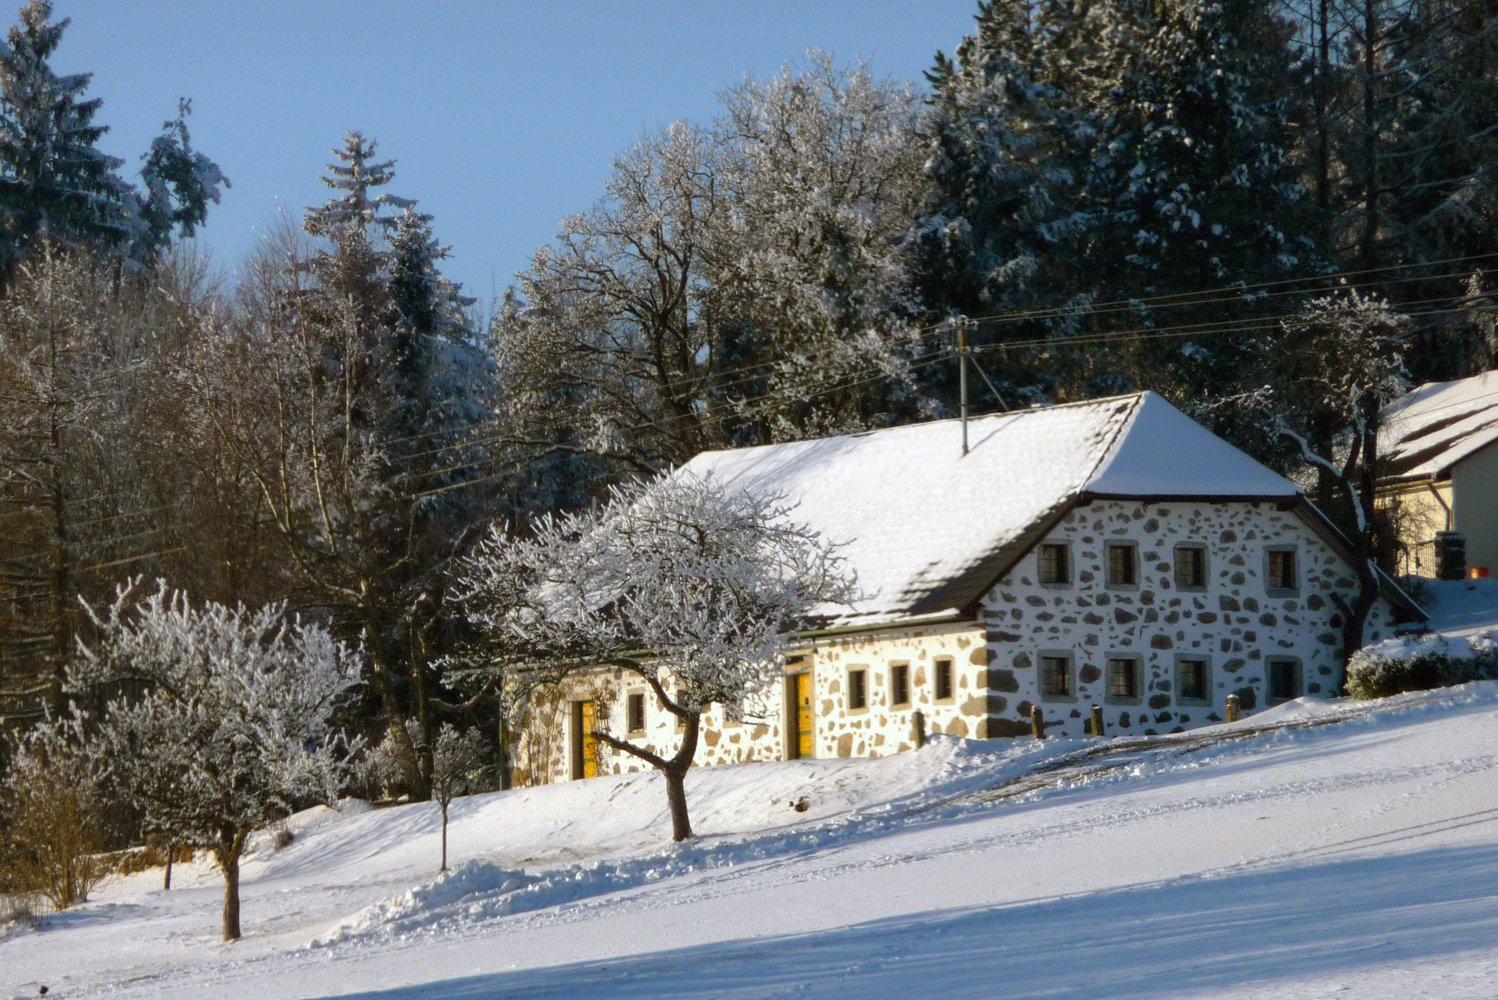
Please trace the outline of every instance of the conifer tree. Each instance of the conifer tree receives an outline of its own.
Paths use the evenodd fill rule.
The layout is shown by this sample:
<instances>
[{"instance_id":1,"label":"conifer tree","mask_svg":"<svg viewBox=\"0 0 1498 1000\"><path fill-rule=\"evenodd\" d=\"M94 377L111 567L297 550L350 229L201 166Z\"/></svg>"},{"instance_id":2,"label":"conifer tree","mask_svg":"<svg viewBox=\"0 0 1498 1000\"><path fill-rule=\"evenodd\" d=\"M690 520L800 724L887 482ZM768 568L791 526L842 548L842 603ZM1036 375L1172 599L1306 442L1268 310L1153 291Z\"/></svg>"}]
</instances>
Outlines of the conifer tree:
<instances>
[{"instance_id":1,"label":"conifer tree","mask_svg":"<svg viewBox=\"0 0 1498 1000\"><path fill-rule=\"evenodd\" d=\"M164 123L164 133L154 140L141 172L145 195L119 175L123 161L96 148L107 127L94 121L103 100L84 98L92 74L56 75L49 62L71 20L52 21L51 0L33 0L20 10L20 23L9 29L6 44L0 46L0 274L8 274L34 241L42 237L66 246L85 246L151 264L175 234L190 236L206 219L208 202L216 202L229 181L209 158L192 150L186 124L191 102L181 101L177 119Z\"/></svg>"},{"instance_id":2,"label":"conifer tree","mask_svg":"<svg viewBox=\"0 0 1498 1000\"><path fill-rule=\"evenodd\" d=\"M39 233L63 242L85 242L113 249L125 245L132 233L127 219L133 194L117 172L124 162L101 151L95 145L108 128L93 121L103 100L84 98L91 74L56 75L48 65L70 20L52 23L50 0L33 0L20 10L20 23L8 30L7 43L0 51L0 211L3 215L5 242L0 247L0 262L8 268Z\"/></svg>"}]
</instances>

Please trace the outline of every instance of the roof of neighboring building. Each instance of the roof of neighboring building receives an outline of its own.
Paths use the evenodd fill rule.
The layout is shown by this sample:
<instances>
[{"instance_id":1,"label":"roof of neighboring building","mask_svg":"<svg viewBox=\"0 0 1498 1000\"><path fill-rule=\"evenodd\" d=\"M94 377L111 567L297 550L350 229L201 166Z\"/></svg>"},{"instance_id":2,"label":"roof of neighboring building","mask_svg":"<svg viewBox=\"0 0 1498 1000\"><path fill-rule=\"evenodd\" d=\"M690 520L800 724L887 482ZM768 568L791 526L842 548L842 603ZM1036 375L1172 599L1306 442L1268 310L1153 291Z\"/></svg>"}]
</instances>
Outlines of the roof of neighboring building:
<instances>
[{"instance_id":1,"label":"roof of neighboring building","mask_svg":"<svg viewBox=\"0 0 1498 1000\"><path fill-rule=\"evenodd\" d=\"M988 416L969 420L970 453L962 455L960 420L946 420L830 438L700 454L683 468L785 496L797 505L792 516L838 544L857 573L862 597L855 608L828 609L828 621L845 625L869 625L951 613L968 607L1075 502L1084 497L1299 499L1299 490L1291 483L1192 420L1160 396L1149 392Z\"/></svg>"},{"instance_id":2,"label":"roof of neighboring building","mask_svg":"<svg viewBox=\"0 0 1498 1000\"><path fill-rule=\"evenodd\" d=\"M1380 458L1386 479L1398 480L1441 479L1449 476L1452 468L1471 455L1498 440L1498 370L1456 381L1423 384L1384 409L1379 437Z\"/></svg>"}]
</instances>

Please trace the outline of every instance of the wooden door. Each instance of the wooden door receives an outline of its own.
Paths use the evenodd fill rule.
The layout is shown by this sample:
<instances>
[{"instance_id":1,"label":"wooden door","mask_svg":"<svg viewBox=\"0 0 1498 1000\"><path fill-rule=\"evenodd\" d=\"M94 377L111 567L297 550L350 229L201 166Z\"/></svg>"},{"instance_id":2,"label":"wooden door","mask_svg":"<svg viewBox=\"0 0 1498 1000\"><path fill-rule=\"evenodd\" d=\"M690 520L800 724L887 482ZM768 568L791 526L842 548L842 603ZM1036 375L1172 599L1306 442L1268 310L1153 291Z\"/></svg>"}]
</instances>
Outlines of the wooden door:
<instances>
[{"instance_id":1,"label":"wooden door","mask_svg":"<svg viewBox=\"0 0 1498 1000\"><path fill-rule=\"evenodd\" d=\"M796 756L800 758L814 758L814 722L812 712L812 674L808 672L794 675L794 708Z\"/></svg>"},{"instance_id":2,"label":"wooden door","mask_svg":"<svg viewBox=\"0 0 1498 1000\"><path fill-rule=\"evenodd\" d=\"M596 729L596 702L589 700L580 703L581 769L582 778L591 778L598 776L598 740L590 734Z\"/></svg>"}]
</instances>

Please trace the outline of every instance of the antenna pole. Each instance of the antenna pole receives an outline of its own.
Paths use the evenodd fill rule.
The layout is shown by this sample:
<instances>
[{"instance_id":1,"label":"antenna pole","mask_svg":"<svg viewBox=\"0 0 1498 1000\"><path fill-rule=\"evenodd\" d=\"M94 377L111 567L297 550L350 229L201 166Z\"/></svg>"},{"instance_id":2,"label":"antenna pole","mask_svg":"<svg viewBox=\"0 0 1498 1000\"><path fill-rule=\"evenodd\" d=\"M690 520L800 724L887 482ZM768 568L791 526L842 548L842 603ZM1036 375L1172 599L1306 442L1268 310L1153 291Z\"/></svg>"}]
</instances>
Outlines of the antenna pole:
<instances>
[{"instance_id":1,"label":"antenna pole","mask_svg":"<svg viewBox=\"0 0 1498 1000\"><path fill-rule=\"evenodd\" d=\"M959 390L962 433L962 453L965 457L969 451L968 426L968 403L967 370L968 334L967 321L965 317L958 320Z\"/></svg>"}]
</instances>

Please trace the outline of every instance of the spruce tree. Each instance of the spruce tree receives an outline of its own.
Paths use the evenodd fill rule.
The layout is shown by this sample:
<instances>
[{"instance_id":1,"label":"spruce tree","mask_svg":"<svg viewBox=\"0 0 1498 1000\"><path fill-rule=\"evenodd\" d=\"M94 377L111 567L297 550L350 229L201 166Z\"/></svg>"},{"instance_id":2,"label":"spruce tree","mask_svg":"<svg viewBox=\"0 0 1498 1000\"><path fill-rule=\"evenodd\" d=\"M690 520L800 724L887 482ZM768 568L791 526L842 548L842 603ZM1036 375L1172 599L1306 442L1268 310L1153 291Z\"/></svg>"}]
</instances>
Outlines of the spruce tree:
<instances>
[{"instance_id":1,"label":"spruce tree","mask_svg":"<svg viewBox=\"0 0 1498 1000\"><path fill-rule=\"evenodd\" d=\"M124 161L101 152L96 145L108 127L93 122L103 100L83 98L92 74L56 75L48 64L70 20L52 23L50 0L33 0L20 10L20 23L8 30L7 45L0 49L0 214L4 227L4 241L0 245L0 261L7 270L36 236L43 235L63 243L85 243L113 249L126 245L132 234L128 214L133 200L130 188L117 173Z\"/></svg>"},{"instance_id":2,"label":"spruce tree","mask_svg":"<svg viewBox=\"0 0 1498 1000\"><path fill-rule=\"evenodd\" d=\"M84 98L92 74L57 75L48 64L71 20L51 21L52 5L48 0L33 0L20 10L20 23L9 29L6 44L0 46L0 276L8 277L33 243L42 237L65 247L84 247L149 265L175 235L190 236L206 219L208 202L217 202L228 180L210 158L192 150L186 124L191 102L181 100L177 119L164 123L164 133L154 140L141 171L145 194L119 175L124 162L96 148L107 127L94 121L103 100Z\"/></svg>"},{"instance_id":3,"label":"spruce tree","mask_svg":"<svg viewBox=\"0 0 1498 1000\"><path fill-rule=\"evenodd\" d=\"M930 201L911 244L921 264L922 290L933 313L977 319L973 340L982 349L1020 342L1026 349L986 355L984 364L1019 390L1028 383L1071 396L1146 386L1180 397L1218 390L1232 378L1242 338L1217 333L1210 340L1121 338L1114 348L1095 347L1097 336L1220 321L1253 310L1252 285L1314 272L1320 265L1289 150L1292 106L1283 97L1292 68L1287 32L1261 0L1140 6L1113 0L1038 4L995 0L980 5L977 31L958 48L956 61L939 56L932 80ZM1197 297L1196 293L1235 287L1245 293ZM1078 334L1090 335L1089 347L1068 344Z\"/></svg>"}]
</instances>

